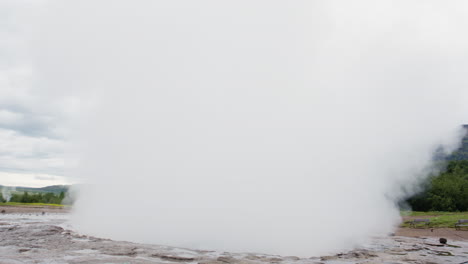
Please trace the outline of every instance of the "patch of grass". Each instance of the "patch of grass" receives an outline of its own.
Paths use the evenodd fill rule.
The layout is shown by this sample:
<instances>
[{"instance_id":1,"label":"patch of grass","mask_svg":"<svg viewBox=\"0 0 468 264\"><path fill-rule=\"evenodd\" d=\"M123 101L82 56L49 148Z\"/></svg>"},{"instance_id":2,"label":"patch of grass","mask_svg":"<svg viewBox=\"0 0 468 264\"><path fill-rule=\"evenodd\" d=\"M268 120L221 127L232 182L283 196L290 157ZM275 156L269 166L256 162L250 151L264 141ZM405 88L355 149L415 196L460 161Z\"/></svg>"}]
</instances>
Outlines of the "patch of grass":
<instances>
[{"instance_id":1,"label":"patch of grass","mask_svg":"<svg viewBox=\"0 0 468 264\"><path fill-rule=\"evenodd\" d=\"M11 202L7 202L3 203L0 203L0 206L51 206L62 207L66 207L65 205L59 204L55 204L37 203L29 203Z\"/></svg>"},{"instance_id":2,"label":"patch of grass","mask_svg":"<svg viewBox=\"0 0 468 264\"><path fill-rule=\"evenodd\" d=\"M400 212L402 216L431 216L450 215L454 215L463 214L467 214L468 212L455 212L437 211L421 212L419 211L402 211Z\"/></svg>"},{"instance_id":3,"label":"patch of grass","mask_svg":"<svg viewBox=\"0 0 468 264\"><path fill-rule=\"evenodd\" d=\"M425 218L430 219L430 227L440 228L444 227L445 228L453 228L456 222L461 219L468 219L468 212L414 212L402 211L401 214L403 216L414 216L420 218ZM402 226L405 227L409 227L409 223L403 223Z\"/></svg>"}]
</instances>

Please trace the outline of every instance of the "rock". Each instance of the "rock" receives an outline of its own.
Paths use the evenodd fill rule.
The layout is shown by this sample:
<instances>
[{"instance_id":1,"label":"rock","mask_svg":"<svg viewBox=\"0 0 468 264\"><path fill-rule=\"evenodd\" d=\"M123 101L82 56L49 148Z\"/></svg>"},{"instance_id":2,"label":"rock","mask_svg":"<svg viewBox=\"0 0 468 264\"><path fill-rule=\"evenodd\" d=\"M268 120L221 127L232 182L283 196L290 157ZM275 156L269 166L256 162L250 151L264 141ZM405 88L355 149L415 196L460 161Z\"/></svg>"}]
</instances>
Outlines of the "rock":
<instances>
[{"instance_id":1,"label":"rock","mask_svg":"<svg viewBox=\"0 0 468 264\"><path fill-rule=\"evenodd\" d=\"M116 256L133 256L137 255L137 252L136 252L132 250L120 250L122 251L116 250L118 251L108 252L103 252L109 255Z\"/></svg>"},{"instance_id":2,"label":"rock","mask_svg":"<svg viewBox=\"0 0 468 264\"><path fill-rule=\"evenodd\" d=\"M246 259L251 260L259 260L262 258L260 256L254 255L249 255L245 257Z\"/></svg>"},{"instance_id":3,"label":"rock","mask_svg":"<svg viewBox=\"0 0 468 264\"><path fill-rule=\"evenodd\" d=\"M16 226L12 226L7 229L7 231L14 231L20 228L18 227L20 226L14 225Z\"/></svg>"},{"instance_id":4,"label":"rock","mask_svg":"<svg viewBox=\"0 0 468 264\"><path fill-rule=\"evenodd\" d=\"M322 261L327 261L339 258L336 256L321 256L320 259Z\"/></svg>"},{"instance_id":5,"label":"rock","mask_svg":"<svg viewBox=\"0 0 468 264\"><path fill-rule=\"evenodd\" d=\"M226 263L233 263L237 261L236 259L231 257L225 256L221 256L217 258L217 262L218 261Z\"/></svg>"},{"instance_id":6,"label":"rock","mask_svg":"<svg viewBox=\"0 0 468 264\"><path fill-rule=\"evenodd\" d=\"M278 257L272 257L270 258L265 259L268 261L266 262L275 263L281 262L284 260Z\"/></svg>"},{"instance_id":7,"label":"rock","mask_svg":"<svg viewBox=\"0 0 468 264\"><path fill-rule=\"evenodd\" d=\"M204 261L198 262L198 264L224 264L224 262L211 260L208 260Z\"/></svg>"},{"instance_id":8,"label":"rock","mask_svg":"<svg viewBox=\"0 0 468 264\"><path fill-rule=\"evenodd\" d=\"M33 233L34 236L47 236L56 234L60 234L65 230L61 227L57 226L54 226L50 225L52 226L47 226L41 230L38 231Z\"/></svg>"},{"instance_id":9,"label":"rock","mask_svg":"<svg viewBox=\"0 0 468 264\"><path fill-rule=\"evenodd\" d=\"M445 238L440 238L439 241L441 244L446 244L447 243L447 239Z\"/></svg>"},{"instance_id":10,"label":"rock","mask_svg":"<svg viewBox=\"0 0 468 264\"><path fill-rule=\"evenodd\" d=\"M190 262L195 260L195 258L193 257L183 257L174 255L156 254L152 254L151 257L154 257L159 258L164 260L177 261L181 261L183 262L188 261Z\"/></svg>"},{"instance_id":11,"label":"rock","mask_svg":"<svg viewBox=\"0 0 468 264\"><path fill-rule=\"evenodd\" d=\"M430 254L434 254L440 256L452 256L454 255L450 252L446 251L438 251L434 250L429 252Z\"/></svg>"},{"instance_id":12,"label":"rock","mask_svg":"<svg viewBox=\"0 0 468 264\"><path fill-rule=\"evenodd\" d=\"M285 260L292 261L296 261L300 260L300 258L296 256L286 256L282 258Z\"/></svg>"}]
</instances>

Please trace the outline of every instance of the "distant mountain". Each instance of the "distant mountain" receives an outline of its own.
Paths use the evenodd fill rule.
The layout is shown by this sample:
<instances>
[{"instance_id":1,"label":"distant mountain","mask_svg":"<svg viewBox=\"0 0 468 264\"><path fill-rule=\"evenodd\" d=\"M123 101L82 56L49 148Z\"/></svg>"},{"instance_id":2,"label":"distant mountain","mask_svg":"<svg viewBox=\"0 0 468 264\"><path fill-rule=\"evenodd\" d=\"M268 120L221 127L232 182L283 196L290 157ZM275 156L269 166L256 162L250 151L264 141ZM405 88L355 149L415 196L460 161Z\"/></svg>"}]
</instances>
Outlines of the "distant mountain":
<instances>
[{"instance_id":1,"label":"distant mountain","mask_svg":"<svg viewBox=\"0 0 468 264\"><path fill-rule=\"evenodd\" d=\"M62 192L67 192L69 189L71 185L55 185L38 188L27 187L15 186L6 186L0 185L0 189L4 188L5 187L11 188L15 188L15 191L19 192L23 192L40 193L51 193L58 194Z\"/></svg>"}]
</instances>

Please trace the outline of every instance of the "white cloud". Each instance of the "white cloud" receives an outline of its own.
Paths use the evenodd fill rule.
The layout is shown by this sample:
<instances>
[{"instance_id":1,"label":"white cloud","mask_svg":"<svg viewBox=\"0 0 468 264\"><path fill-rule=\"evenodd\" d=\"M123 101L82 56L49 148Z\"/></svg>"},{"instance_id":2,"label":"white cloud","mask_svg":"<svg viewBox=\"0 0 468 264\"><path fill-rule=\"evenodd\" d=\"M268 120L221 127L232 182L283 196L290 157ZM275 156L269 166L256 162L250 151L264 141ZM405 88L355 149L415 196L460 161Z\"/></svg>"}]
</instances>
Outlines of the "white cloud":
<instances>
[{"instance_id":1,"label":"white cloud","mask_svg":"<svg viewBox=\"0 0 468 264\"><path fill-rule=\"evenodd\" d=\"M0 125L15 125L21 122L24 118L24 116L20 113L16 113L8 110L2 109L0 109Z\"/></svg>"},{"instance_id":2,"label":"white cloud","mask_svg":"<svg viewBox=\"0 0 468 264\"><path fill-rule=\"evenodd\" d=\"M65 175L65 169L73 164L73 160L66 161L65 155L68 148L67 139L70 135L69 120L78 112L79 100L67 94L58 95L40 85L39 78L31 55L33 18L41 11L44 1L1 1L0 6L0 174L0 184L9 185L31 185L36 184L38 179L31 176L38 173L46 175ZM53 179L57 179L57 183L63 181L55 176L46 183L54 183Z\"/></svg>"},{"instance_id":3,"label":"white cloud","mask_svg":"<svg viewBox=\"0 0 468 264\"><path fill-rule=\"evenodd\" d=\"M0 172L0 181L1 185L8 186L13 186L36 187L43 187L53 185L63 185L75 183L69 179L70 178L54 175L46 174L24 173Z\"/></svg>"},{"instance_id":4,"label":"white cloud","mask_svg":"<svg viewBox=\"0 0 468 264\"><path fill-rule=\"evenodd\" d=\"M12 130L0 129L0 169L7 170L37 172L62 172L65 167L65 160L63 156L63 153L66 148L66 144L64 141L43 137L36 137L24 135Z\"/></svg>"}]
</instances>

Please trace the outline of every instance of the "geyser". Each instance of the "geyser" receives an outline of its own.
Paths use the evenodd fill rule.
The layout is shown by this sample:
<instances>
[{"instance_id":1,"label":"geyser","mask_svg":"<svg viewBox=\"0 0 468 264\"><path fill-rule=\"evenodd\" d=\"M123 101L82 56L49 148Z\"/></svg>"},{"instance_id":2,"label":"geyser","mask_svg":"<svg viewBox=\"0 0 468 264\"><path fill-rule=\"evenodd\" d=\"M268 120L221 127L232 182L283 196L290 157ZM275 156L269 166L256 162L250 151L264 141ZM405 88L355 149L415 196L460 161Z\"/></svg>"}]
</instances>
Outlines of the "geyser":
<instances>
[{"instance_id":1,"label":"geyser","mask_svg":"<svg viewBox=\"0 0 468 264\"><path fill-rule=\"evenodd\" d=\"M418 185L431 169L433 151L442 146L448 152L456 148L460 135L459 126L466 121L468 46L466 34L468 9L464 1L196 1L172 1L52 2L45 13L37 39L40 80L56 88L73 87L89 108L83 117L78 140L82 158L76 174L88 180L76 205L73 222L82 232L112 238L194 248L310 256L346 249L357 245L373 235L390 233L400 220L397 202L418 190Z\"/></svg>"}]
</instances>

